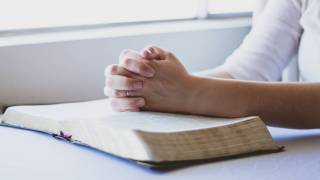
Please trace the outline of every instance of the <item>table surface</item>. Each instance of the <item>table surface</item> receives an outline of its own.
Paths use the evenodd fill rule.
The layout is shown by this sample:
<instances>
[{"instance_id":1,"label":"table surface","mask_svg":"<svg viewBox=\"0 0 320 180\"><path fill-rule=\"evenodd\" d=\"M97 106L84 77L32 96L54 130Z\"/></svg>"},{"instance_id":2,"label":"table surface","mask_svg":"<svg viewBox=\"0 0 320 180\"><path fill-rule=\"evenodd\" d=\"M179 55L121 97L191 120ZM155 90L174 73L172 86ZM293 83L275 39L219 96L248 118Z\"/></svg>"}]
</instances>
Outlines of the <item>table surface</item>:
<instances>
[{"instance_id":1,"label":"table surface","mask_svg":"<svg viewBox=\"0 0 320 180\"><path fill-rule=\"evenodd\" d=\"M103 179L147 179L170 179L174 180L181 179L203 179L253 179L288 179L292 180L297 179L318 179L320 175L320 130L293 130L274 128L269 128L274 139L281 145L286 146L286 151L279 153L267 154L207 163L198 165L191 166L165 172L159 172L144 168L129 162L95 150L57 140L48 135L40 133L6 127L0 127L0 179L8 180L21 179L66 179L70 180L75 179L79 180L84 179L88 180Z\"/></svg>"}]
</instances>

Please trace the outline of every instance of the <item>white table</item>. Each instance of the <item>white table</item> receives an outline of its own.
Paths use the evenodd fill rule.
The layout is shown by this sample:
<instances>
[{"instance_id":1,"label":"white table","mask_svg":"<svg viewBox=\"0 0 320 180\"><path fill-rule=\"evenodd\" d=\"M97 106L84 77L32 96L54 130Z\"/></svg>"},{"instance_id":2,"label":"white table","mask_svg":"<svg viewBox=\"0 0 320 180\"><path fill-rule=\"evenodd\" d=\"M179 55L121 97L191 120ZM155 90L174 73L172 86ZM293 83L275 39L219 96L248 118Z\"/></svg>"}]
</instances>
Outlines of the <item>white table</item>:
<instances>
[{"instance_id":1,"label":"white table","mask_svg":"<svg viewBox=\"0 0 320 180\"><path fill-rule=\"evenodd\" d=\"M302 131L270 128L273 136L280 144L285 145L287 150L285 152L241 158L215 162L193 166L167 172L155 172L127 162L103 153L87 148L70 144L65 142L56 140L49 136L44 134L23 130L19 130L0 126L0 179L5 180L24 179L59 180L66 179L70 180L74 179L79 180L84 179L89 180L102 179L106 180L135 179L147 180L152 179L169 179L176 180L181 179L185 180L192 179L210 180L217 179L264 179L301 180L316 179L320 179L320 130L316 130Z\"/></svg>"}]
</instances>

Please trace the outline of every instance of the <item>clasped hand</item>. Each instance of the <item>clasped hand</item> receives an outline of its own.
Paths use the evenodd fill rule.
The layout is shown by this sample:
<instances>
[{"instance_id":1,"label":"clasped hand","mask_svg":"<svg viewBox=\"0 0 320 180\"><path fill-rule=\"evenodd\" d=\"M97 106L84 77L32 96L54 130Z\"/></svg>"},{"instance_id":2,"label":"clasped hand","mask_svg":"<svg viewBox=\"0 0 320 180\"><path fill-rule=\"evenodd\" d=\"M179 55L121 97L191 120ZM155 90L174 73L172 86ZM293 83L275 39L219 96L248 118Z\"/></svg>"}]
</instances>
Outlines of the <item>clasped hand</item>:
<instances>
[{"instance_id":1,"label":"clasped hand","mask_svg":"<svg viewBox=\"0 0 320 180\"><path fill-rule=\"evenodd\" d=\"M105 71L106 78L104 91L105 95L110 97L110 101L112 108L116 111L132 111L147 110L167 112L188 112L188 106L190 105L193 93L192 91L193 87L192 75L190 75L174 54L168 51L155 46L148 46L140 53L133 50L123 50L119 57L119 64L113 64L108 66Z\"/></svg>"}]
</instances>

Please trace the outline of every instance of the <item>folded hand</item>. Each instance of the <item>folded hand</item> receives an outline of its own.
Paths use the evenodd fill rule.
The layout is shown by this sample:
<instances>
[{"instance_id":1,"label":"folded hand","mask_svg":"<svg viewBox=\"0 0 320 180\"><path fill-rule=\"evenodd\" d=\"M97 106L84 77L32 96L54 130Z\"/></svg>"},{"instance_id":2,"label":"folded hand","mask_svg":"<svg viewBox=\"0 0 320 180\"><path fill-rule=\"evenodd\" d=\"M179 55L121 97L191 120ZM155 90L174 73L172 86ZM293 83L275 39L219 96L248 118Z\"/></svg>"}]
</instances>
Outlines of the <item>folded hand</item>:
<instances>
[{"instance_id":1,"label":"folded hand","mask_svg":"<svg viewBox=\"0 0 320 180\"><path fill-rule=\"evenodd\" d=\"M105 94L111 98L111 103L114 110L119 111L139 111L140 109L156 111L175 112L186 112L190 104L190 99L192 99L192 90L194 85L192 83L192 77L186 70L176 57L170 52L154 46L149 46L141 53L131 50L124 50L121 54L119 59L120 63L116 65L111 65L107 67L105 72L106 80Z\"/></svg>"}]
</instances>

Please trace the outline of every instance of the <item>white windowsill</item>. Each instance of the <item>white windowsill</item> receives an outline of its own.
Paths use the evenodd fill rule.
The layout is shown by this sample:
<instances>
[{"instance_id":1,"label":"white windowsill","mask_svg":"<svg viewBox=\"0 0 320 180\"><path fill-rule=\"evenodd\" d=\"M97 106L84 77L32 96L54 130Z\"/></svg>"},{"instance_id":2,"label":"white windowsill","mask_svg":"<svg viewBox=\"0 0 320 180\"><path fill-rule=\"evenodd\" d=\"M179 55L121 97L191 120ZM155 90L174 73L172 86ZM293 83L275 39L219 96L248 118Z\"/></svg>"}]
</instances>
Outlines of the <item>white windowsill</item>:
<instances>
[{"instance_id":1,"label":"white windowsill","mask_svg":"<svg viewBox=\"0 0 320 180\"><path fill-rule=\"evenodd\" d=\"M123 26L102 28L82 30L82 29L70 31L60 32L51 32L32 34L25 34L10 36L6 36L0 37L0 47L13 46L25 45L30 44L37 44L54 42L69 41L89 39L113 38L118 37L135 36L151 34L172 33L176 32L199 31L217 29L226 29L240 27L247 27L251 26L251 17L241 17L239 18L218 19L204 20L192 20L188 21L168 22L164 22L145 24L140 24Z\"/></svg>"}]
</instances>

